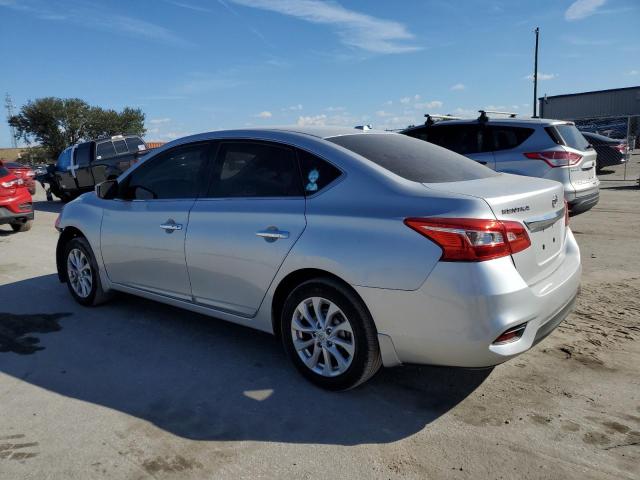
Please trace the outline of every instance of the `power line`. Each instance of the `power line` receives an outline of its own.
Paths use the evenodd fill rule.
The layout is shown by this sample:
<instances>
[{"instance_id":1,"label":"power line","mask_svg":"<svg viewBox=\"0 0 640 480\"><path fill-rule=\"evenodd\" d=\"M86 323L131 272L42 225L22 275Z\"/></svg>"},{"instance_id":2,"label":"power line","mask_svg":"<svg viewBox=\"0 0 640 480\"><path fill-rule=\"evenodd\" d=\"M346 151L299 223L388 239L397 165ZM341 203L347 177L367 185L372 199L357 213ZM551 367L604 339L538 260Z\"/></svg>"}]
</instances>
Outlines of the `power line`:
<instances>
[{"instance_id":1,"label":"power line","mask_svg":"<svg viewBox=\"0 0 640 480\"><path fill-rule=\"evenodd\" d=\"M7 113L7 122L14 114L14 108L12 99L9 93L6 93L5 98L5 106ZM17 138L16 131L15 127L9 125L11 137L12 147L17 149Z\"/></svg>"}]
</instances>

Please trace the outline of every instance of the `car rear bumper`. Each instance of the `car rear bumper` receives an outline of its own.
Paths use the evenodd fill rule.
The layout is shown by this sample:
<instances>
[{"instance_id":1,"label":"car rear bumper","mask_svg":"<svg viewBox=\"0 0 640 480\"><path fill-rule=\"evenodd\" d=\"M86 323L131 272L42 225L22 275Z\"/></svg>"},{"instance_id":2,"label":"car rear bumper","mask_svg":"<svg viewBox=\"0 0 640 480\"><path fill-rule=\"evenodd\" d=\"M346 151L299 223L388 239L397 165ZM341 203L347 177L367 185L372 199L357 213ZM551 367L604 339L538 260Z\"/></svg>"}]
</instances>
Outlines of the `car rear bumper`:
<instances>
[{"instance_id":1,"label":"car rear bumper","mask_svg":"<svg viewBox=\"0 0 640 480\"><path fill-rule=\"evenodd\" d=\"M591 209L598 203L599 199L599 190L596 190L577 196L572 200L568 200L569 212L571 216L576 215L582 213Z\"/></svg>"},{"instance_id":2,"label":"car rear bumper","mask_svg":"<svg viewBox=\"0 0 640 480\"><path fill-rule=\"evenodd\" d=\"M571 231L567 230L566 249L563 260L554 272L534 285L527 285L515 268L510 257L475 263L439 262L420 289L413 291L389 290L354 286L370 309L381 339L380 343L385 366L401 363L426 364L478 368L499 364L529 349L552 331L571 311L579 288L581 269L579 249ZM506 330L526 323L523 334L518 340L505 344L492 343Z\"/></svg>"},{"instance_id":3,"label":"car rear bumper","mask_svg":"<svg viewBox=\"0 0 640 480\"><path fill-rule=\"evenodd\" d=\"M32 220L34 219L34 211L15 213L11 211L5 207L0 207L0 224L4 224L13 223L21 221Z\"/></svg>"}]
</instances>

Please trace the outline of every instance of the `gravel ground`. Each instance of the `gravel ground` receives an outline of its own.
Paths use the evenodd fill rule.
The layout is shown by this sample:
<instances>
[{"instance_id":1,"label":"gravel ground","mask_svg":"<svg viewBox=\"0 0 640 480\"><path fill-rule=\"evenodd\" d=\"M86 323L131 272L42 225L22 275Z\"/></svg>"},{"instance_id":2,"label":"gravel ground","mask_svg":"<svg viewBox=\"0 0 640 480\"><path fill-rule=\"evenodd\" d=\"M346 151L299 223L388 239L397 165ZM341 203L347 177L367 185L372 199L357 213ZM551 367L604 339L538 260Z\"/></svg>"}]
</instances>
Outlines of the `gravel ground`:
<instances>
[{"instance_id":1,"label":"gravel ground","mask_svg":"<svg viewBox=\"0 0 640 480\"><path fill-rule=\"evenodd\" d=\"M287 478L552 478L565 479L640 478L640 190L622 177L623 167L615 167L601 175L601 201L595 209L570 220L583 254L584 276L576 310L552 335L529 352L492 370L474 371L424 367L388 368L357 390L336 395L313 388L291 369L276 341L268 335L122 294L107 306L89 310L76 305L55 276L54 250L57 235L52 226L61 204L38 200L36 224L30 232L13 235L5 225L0 227L0 479ZM635 155L627 171L638 179L640 155Z\"/></svg>"}]
</instances>

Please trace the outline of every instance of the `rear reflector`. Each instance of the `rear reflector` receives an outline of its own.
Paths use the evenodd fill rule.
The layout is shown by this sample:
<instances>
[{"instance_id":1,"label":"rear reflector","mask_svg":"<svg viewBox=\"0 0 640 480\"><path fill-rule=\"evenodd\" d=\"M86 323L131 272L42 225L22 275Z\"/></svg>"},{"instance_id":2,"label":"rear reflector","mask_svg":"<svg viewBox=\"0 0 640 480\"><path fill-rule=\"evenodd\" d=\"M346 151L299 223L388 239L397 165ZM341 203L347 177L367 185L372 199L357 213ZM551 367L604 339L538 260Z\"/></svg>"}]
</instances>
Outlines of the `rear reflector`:
<instances>
[{"instance_id":1,"label":"rear reflector","mask_svg":"<svg viewBox=\"0 0 640 480\"><path fill-rule=\"evenodd\" d=\"M572 152L563 151L557 150L553 150L549 151L524 153L525 157L530 159L543 160L550 166L554 168L559 167L564 167L576 165L582 159L582 155Z\"/></svg>"},{"instance_id":2,"label":"rear reflector","mask_svg":"<svg viewBox=\"0 0 640 480\"><path fill-rule=\"evenodd\" d=\"M31 211L32 209L32 204L30 203L22 203L24 204L20 204L18 208L22 211Z\"/></svg>"},{"instance_id":3,"label":"rear reflector","mask_svg":"<svg viewBox=\"0 0 640 480\"><path fill-rule=\"evenodd\" d=\"M507 330L498 337L493 343L493 345L501 345L514 342L521 338L526 328L526 323L516 326L511 328Z\"/></svg>"},{"instance_id":4,"label":"rear reflector","mask_svg":"<svg viewBox=\"0 0 640 480\"><path fill-rule=\"evenodd\" d=\"M569 224L569 206L567 201L565 199L564 203L565 207L565 226L568 226Z\"/></svg>"},{"instance_id":5,"label":"rear reflector","mask_svg":"<svg viewBox=\"0 0 640 480\"><path fill-rule=\"evenodd\" d=\"M532 244L525 228L521 223L514 221L503 221L482 219L426 218L407 218L403 223L440 246L443 251L440 261L464 261L475 262L484 261L511 255L526 249Z\"/></svg>"}]
</instances>

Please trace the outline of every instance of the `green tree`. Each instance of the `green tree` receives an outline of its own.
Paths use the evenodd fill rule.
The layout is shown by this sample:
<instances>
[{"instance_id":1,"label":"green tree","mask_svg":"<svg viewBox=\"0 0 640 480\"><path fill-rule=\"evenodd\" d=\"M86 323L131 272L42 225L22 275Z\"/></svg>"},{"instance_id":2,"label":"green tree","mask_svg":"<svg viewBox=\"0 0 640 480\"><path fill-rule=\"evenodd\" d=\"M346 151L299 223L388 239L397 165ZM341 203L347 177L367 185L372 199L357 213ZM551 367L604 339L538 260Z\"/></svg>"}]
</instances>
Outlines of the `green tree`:
<instances>
[{"instance_id":1,"label":"green tree","mask_svg":"<svg viewBox=\"0 0 640 480\"><path fill-rule=\"evenodd\" d=\"M27 102L21 109L19 114L12 116L9 120L9 124L15 128L18 136L29 144L35 142L40 144L52 158L56 158L63 149L80 141L86 140L105 135L128 134L142 135L145 133L144 122L145 116L141 110L127 107L120 112L114 110L91 106L84 101L76 98L66 99L51 97L46 97Z\"/></svg>"}]
</instances>

